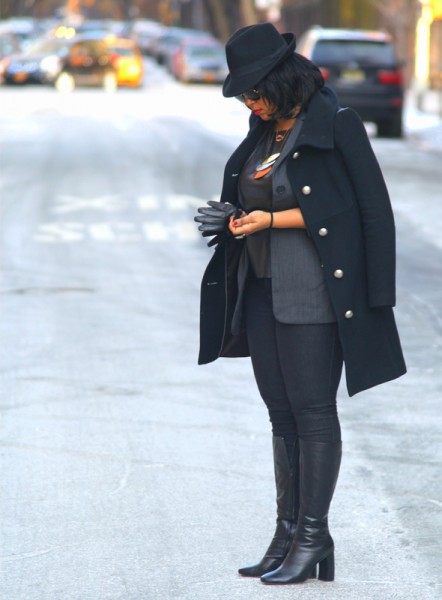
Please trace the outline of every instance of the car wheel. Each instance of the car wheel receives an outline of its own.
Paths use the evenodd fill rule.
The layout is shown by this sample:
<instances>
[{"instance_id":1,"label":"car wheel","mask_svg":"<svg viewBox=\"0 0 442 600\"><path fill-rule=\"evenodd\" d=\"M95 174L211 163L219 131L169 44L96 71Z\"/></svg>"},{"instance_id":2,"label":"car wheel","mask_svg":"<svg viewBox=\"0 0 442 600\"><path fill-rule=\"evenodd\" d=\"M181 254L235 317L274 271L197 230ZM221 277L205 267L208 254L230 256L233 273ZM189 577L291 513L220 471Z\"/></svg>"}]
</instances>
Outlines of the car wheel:
<instances>
[{"instance_id":1,"label":"car wheel","mask_svg":"<svg viewBox=\"0 0 442 600\"><path fill-rule=\"evenodd\" d=\"M391 119L387 120L378 121L377 126L377 133L378 137L391 138L403 138L402 114L398 117L395 117Z\"/></svg>"},{"instance_id":2,"label":"car wheel","mask_svg":"<svg viewBox=\"0 0 442 600\"><path fill-rule=\"evenodd\" d=\"M55 87L59 92L64 93L68 93L74 90L75 86L75 81L72 75L66 72L61 72L55 81Z\"/></svg>"},{"instance_id":3,"label":"car wheel","mask_svg":"<svg viewBox=\"0 0 442 600\"><path fill-rule=\"evenodd\" d=\"M106 92L114 92L117 88L117 78L115 74L116 73L107 73L104 75L103 82L103 87Z\"/></svg>"}]
</instances>

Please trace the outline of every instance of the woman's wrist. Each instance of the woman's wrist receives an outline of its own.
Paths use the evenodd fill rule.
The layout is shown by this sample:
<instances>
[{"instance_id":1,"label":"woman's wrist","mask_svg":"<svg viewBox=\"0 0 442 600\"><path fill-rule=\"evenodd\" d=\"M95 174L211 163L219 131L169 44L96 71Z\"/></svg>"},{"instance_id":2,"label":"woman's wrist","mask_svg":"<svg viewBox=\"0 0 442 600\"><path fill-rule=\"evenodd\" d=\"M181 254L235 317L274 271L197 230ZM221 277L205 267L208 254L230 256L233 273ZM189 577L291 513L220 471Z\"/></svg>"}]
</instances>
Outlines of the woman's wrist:
<instances>
[{"instance_id":1,"label":"woman's wrist","mask_svg":"<svg viewBox=\"0 0 442 600\"><path fill-rule=\"evenodd\" d=\"M288 229L293 228L297 229L300 228L305 229L305 223L301 212L299 208L294 208L281 211L277 211L276 215L272 210L273 219L269 228L278 229Z\"/></svg>"}]
</instances>

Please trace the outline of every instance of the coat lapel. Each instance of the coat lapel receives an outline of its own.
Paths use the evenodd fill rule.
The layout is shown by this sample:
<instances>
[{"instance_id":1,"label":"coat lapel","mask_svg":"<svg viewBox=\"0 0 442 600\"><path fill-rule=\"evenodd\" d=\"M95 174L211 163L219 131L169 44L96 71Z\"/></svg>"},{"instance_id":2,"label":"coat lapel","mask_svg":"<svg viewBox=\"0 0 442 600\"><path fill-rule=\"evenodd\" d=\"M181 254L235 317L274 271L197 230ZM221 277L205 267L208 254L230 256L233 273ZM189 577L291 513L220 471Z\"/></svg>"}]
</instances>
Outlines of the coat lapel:
<instances>
[{"instance_id":1,"label":"coat lapel","mask_svg":"<svg viewBox=\"0 0 442 600\"><path fill-rule=\"evenodd\" d=\"M323 149L330 149L334 147L334 119L338 105L337 98L329 88L323 88L314 94L306 110L306 117L300 134L294 147L311 146Z\"/></svg>"}]
</instances>

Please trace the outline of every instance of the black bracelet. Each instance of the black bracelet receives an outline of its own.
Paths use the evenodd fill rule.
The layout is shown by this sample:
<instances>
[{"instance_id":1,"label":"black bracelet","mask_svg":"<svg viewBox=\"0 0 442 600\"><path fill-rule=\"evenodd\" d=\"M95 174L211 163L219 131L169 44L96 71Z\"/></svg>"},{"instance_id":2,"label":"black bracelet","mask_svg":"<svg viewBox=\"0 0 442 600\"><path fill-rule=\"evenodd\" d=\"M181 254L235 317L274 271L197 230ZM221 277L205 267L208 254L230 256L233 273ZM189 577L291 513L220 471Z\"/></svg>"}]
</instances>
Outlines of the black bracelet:
<instances>
[{"instance_id":1,"label":"black bracelet","mask_svg":"<svg viewBox=\"0 0 442 600\"><path fill-rule=\"evenodd\" d=\"M270 223L268 229L271 229L273 225L273 211L271 210L269 211L270 215Z\"/></svg>"}]
</instances>

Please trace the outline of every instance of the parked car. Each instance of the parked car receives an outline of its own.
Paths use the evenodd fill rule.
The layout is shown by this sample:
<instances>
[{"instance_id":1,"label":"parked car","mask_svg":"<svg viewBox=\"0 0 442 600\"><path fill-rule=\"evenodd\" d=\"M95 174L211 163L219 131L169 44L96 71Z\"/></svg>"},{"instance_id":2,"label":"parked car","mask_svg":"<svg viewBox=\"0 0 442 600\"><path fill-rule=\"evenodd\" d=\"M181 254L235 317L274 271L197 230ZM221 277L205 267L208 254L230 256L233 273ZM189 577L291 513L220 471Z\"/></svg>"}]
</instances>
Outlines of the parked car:
<instances>
[{"instance_id":1,"label":"parked car","mask_svg":"<svg viewBox=\"0 0 442 600\"><path fill-rule=\"evenodd\" d=\"M0 29L0 59L11 55L15 53L19 53L21 50L19 39L13 32L1 31Z\"/></svg>"},{"instance_id":2,"label":"parked car","mask_svg":"<svg viewBox=\"0 0 442 600\"><path fill-rule=\"evenodd\" d=\"M213 39L211 35L206 32L198 31L198 30L173 27L168 27L164 34L155 39L151 49L154 57L160 65L164 65L169 69L171 68L172 58L175 53L179 48L181 41L189 37L196 38L194 37L209 39Z\"/></svg>"},{"instance_id":3,"label":"parked car","mask_svg":"<svg viewBox=\"0 0 442 600\"><path fill-rule=\"evenodd\" d=\"M317 64L321 71L327 84L336 91L341 105L354 108L363 120L376 123L378 135L382 137L399 138L403 133L403 103L404 93L401 66L396 57L390 35L376 31L363 31L314 27L300 37L296 50Z\"/></svg>"},{"instance_id":4,"label":"parked car","mask_svg":"<svg viewBox=\"0 0 442 600\"><path fill-rule=\"evenodd\" d=\"M142 54L139 48L131 39L121 38L113 38L107 40L110 59L116 71L118 85L138 87L142 84L144 67Z\"/></svg>"},{"instance_id":5,"label":"parked car","mask_svg":"<svg viewBox=\"0 0 442 600\"><path fill-rule=\"evenodd\" d=\"M151 55L151 47L154 40L164 33L164 26L154 21L148 20L139 20L135 21L131 32L131 37L144 55Z\"/></svg>"},{"instance_id":6,"label":"parked car","mask_svg":"<svg viewBox=\"0 0 442 600\"><path fill-rule=\"evenodd\" d=\"M112 91L116 89L118 84L116 69L112 63L111 56L108 45L105 38L86 37L84 38L73 38L59 74L55 81L55 87L60 91L70 91L78 86L101 86L107 91Z\"/></svg>"},{"instance_id":7,"label":"parked car","mask_svg":"<svg viewBox=\"0 0 442 600\"><path fill-rule=\"evenodd\" d=\"M4 73L8 62L8 58L13 55L19 53L21 49L19 41L17 37L13 33L9 32L0 32L0 80L3 81Z\"/></svg>"},{"instance_id":8,"label":"parked car","mask_svg":"<svg viewBox=\"0 0 442 600\"><path fill-rule=\"evenodd\" d=\"M173 75L182 82L199 82L222 83L228 74L228 69L224 47L221 43L215 40L210 40L194 38L191 38L182 40L179 48L173 56L171 70Z\"/></svg>"},{"instance_id":9,"label":"parked car","mask_svg":"<svg viewBox=\"0 0 442 600\"><path fill-rule=\"evenodd\" d=\"M107 35L117 34L114 29L116 24L113 21L106 19L87 19L82 22L75 25L76 34L81 36L88 37L96 37L94 38L104 37Z\"/></svg>"},{"instance_id":10,"label":"parked car","mask_svg":"<svg viewBox=\"0 0 442 600\"><path fill-rule=\"evenodd\" d=\"M64 40L51 39L37 41L32 44L23 52L11 55L4 60L3 81L7 84L46 83L53 83L61 72L64 58L68 53L69 48L68 43Z\"/></svg>"},{"instance_id":11,"label":"parked car","mask_svg":"<svg viewBox=\"0 0 442 600\"><path fill-rule=\"evenodd\" d=\"M40 20L29 17L16 17L1 21L0 22L0 31L7 31L15 35L18 39L22 50L26 48L43 34L45 30L45 22Z\"/></svg>"}]
</instances>

